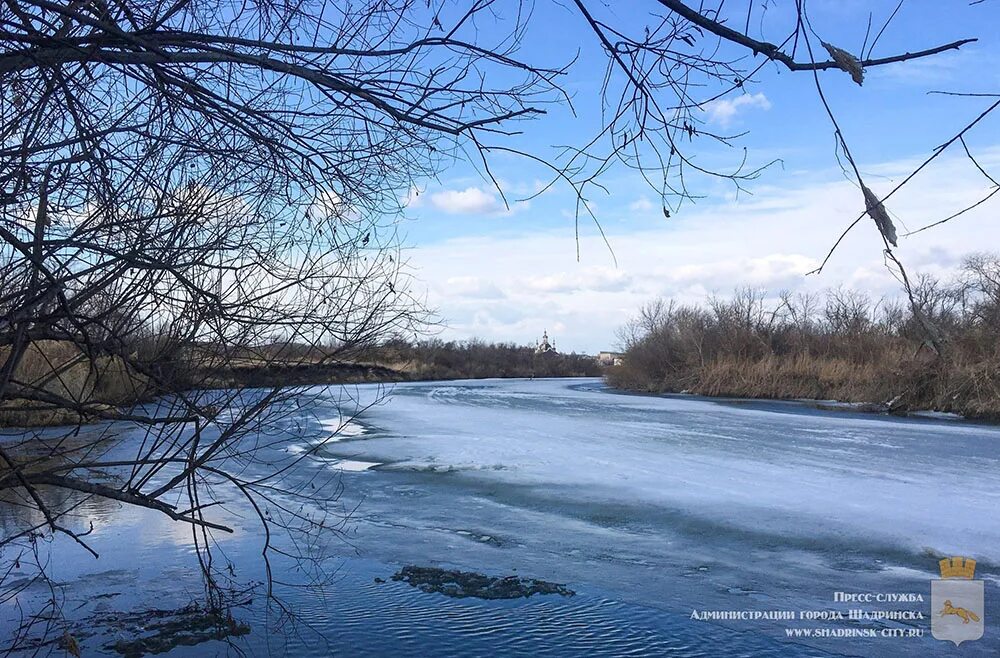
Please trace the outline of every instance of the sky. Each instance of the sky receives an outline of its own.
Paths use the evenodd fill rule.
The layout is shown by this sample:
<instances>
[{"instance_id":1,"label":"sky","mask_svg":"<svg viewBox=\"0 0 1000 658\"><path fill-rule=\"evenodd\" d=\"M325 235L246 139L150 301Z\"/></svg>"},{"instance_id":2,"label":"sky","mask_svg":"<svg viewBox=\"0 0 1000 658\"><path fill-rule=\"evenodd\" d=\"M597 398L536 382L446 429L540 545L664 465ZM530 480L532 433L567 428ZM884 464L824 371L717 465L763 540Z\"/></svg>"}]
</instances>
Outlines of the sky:
<instances>
[{"instance_id":1,"label":"sky","mask_svg":"<svg viewBox=\"0 0 1000 658\"><path fill-rule=\"evenodd\" d=\"M749 284L775 296L782 290L816 291L844 286L894 298L903 290L886 264L875 223L865 218L842 242L821 274L812 274L845 228L865 209L861 191L843 173L835 153L833 128L818 98L812 73L791 73L770 63L744 88L702 106L698 113L706 129L743 135L728 148L693 142L689 151L703 166L724 167L739 163L745 150L750 164L775 162L741 192L722 180L695 180L699 197L664 216L662 200L632 169L610 169L587 197L607 240L590 217L574 222L575 195L566 186L547 187L546 171L525 160L500 154L489 163L510 205L470 158L448 163L436 178L420 181L410 193L400 226L415 290L436 312L440 325L433 334L445 339L479 338L533 344L546 329L560 351L593 353L617 347L616 331L645 303L660 296L695 303ZM869 187L884 196L945 141L977 116L997 98L948 96L931 91L994 93L999 92L1000 7L993 3L943 3L912 0L904 5L877 43L874 58L927 48L962 38L979 37L979 42L926 59L868 69L860 88L841 70L820 73L824 92ZM968 160L958 143L885 203L901 235L896 253L910 271L948 277L967 253L1000 250L999 206L992 200L944 225L908 236L903 235L946 217L988 193L994 185ZM518 126L517 146L543 154L560 145L584 143L599 124L603 57L579 15L557 4L537 2L520 56L548 64L577 60L564 82L574 106L551 108L546 116ZM808 6L812 28L819 38L856 53L861 47L870 11L875 32L898 3L813 0ZM1000 121L992 115L968 132L965 139L980 166L1000 178ZM636 0L602 8L605 19L641 31L649 3ZM782 41L788 2L773 2L751 31L772 41ZM542 189L546 192L527 201L515 202Z\"/></svg>"}]
</instances>

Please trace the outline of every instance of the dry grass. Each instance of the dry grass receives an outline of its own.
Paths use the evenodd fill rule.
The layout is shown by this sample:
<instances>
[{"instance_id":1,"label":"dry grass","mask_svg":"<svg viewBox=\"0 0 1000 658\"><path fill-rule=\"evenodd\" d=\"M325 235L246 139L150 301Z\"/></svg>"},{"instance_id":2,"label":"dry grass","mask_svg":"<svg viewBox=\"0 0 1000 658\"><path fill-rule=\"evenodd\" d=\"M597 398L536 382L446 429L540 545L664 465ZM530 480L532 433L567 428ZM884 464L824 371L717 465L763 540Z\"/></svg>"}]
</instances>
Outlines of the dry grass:
<instances>
[{"instance_id":1,"label":"dry grass","mask_svg":"<svg viewBox=\"0 0 1000 658\"><path fill-rule=\"evenodd\" d=\"M996 360L975 362L928 361L901 350L886 350L871 361L861 363L840 358L807 355L783 356L772 355L756 360L742 360L731 357L723 357L699 367L665 377L655 385L625 364L608 370L608 382L615 386L635 390L666 392L685 391L701 395L771 399L813 399L875 404L891 411L935 410L958 413L970 418L1000 420L1000 364Z\"/></svg>"},{"instance_id":2,"label":"dry grass","mask_svg":"<svg viewBox=\"0 0 1000 658\"><path fill-rule=\"evenodd\" d=\"M103 356L91 359L72 343L67 341L42 340L30 343L13 374L6 398L0 402L0 425L15 426L39 426L68 424L82 421L81 414L63 406L86 405L126 405L142 399L150 393L148 380L116 356ZM10 346L0 346L0 363L5 362L10 353ZM62 405L36 398L55 396L71 403Z\"/></svg>"},{"instance_id":3,"label":"dry grass","mask_svg":"<svg viewBox=\"0 0 1000 658\"><path fill-rule=\"evenodd\" d=\"M13 388L17 391L24 392L40 390L78 402L84 402L92 395L96 379L95 373L91 367L89 361L73 343L49 340L30 342L12 377ZM5 363L12 349L8 346L2 346L0 350L0 363Z\"/></svg>"},{"instance_id":4,"label":"dry grass","mask_svg":"<svg viewBox=\"0 0 1000 658\"><path fill-rule=\"evenodd\" d=\"M677 304L670 300L655 300L641 308L637 317L624 326L619 336L627 348L623 365L606 373L609 384L626 389L662 392L688 391L711 396L828 399L872 405L900 414L919 409L955 412L972 418L1000 420L1000 255L976 254L966 258L954 280L944 281L921 275L913 280L909 305L886 299L876 300L861 292L836 288L819 295L783 293L771 300L760 289L740 288L730 298L710 297L704 306Z\"/></svg>"},{"instance_id":5,"label":"dry grass","mask_svg":"<svg viewBox=\"0 0 1000 658\"><path fill-rule=\"evenodd\" d=\"M706 365L698 374L694 391L708 395L727 395L762 398L802 398L873 402L890 399L893 386L898 379L891 366L884 362L858 363L839 358L821 358L806 354L787 357L769 356L758 361L744 362L731 358L724 358Z\"/></svg>"}]
</instances>

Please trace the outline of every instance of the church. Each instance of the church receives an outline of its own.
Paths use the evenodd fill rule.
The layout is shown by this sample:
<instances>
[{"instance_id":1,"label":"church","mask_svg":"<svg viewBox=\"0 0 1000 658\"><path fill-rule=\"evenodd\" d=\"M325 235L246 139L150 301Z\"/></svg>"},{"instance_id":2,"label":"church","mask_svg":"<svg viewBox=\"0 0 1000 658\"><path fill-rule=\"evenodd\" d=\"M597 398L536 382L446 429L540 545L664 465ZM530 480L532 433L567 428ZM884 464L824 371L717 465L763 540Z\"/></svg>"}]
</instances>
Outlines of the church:
<instances>
[{"instance_id":1,"label":"church","mask_svg":"<svg viewBox=\"0 0 1000 658\"><path fill-rule=\"evenodd\" d=\"M535 352L537 354L556 353L556 349L553 341L551 344L547 334L547 330L545 330L541 339L537 344Z\"/></svg>"}]
</instances>

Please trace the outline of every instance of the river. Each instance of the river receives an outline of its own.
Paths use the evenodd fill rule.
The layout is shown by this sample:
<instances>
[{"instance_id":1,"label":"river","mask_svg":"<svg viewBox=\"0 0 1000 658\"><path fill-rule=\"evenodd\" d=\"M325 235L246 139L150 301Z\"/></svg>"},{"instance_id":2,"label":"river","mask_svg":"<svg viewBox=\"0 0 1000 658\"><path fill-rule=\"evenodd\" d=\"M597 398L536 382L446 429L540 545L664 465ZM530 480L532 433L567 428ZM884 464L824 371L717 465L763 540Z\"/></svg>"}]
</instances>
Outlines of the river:
<instances>
[{"instance_id":1,"label":"river","mask_svg":"<svg viewBox=\"0 0 1000 658\"><path fill-rule=\"evenodd\" d=\"M376 386L359 386L348 405L337 388L312 390L326 400L299 419L278 452L309 455L290 476L305 479L333 471L342 488L332 510L342 521L335 533L299 550L334 565L322 589L293 587L308 565L277 559L275 578L290 615L263 604L259 585L232 614L250 632L229 638L235 646L256 655L479 655L860 656L998 655L1000 643L1000 428L949 419L903 419L813 408L795 403L629 395L609 390L597 379L491 380L398 384L378 403ZM89 538L100 560L61 539L46 544L63 611L87 655L114 654L114 642L142 626L134 611L184 607L203 593L189 529L153 513L90 499L80 505L80 522L95 525ZM939 578L938 559L949 555L974 557L985 591L984 636L958 647L931 637L931 580ZM422 591L390 577L405 565L439 567L499 576L516 575L564 584L576 593L494 601ZM237 533L220 537L215 559L245 581L260 580L260 526L233 501L224 512L238 521ZM50 594L31 587L0 605L0 630L14 628L23 612ZM234 650L220 640L173 647L168 655L223 655ZM0 520L7 531L17 525L17 509L0 506ZM335 440L313 448L339 426ZM874 618L890 609L894 619Z\"/></svg>"}]
</instances>

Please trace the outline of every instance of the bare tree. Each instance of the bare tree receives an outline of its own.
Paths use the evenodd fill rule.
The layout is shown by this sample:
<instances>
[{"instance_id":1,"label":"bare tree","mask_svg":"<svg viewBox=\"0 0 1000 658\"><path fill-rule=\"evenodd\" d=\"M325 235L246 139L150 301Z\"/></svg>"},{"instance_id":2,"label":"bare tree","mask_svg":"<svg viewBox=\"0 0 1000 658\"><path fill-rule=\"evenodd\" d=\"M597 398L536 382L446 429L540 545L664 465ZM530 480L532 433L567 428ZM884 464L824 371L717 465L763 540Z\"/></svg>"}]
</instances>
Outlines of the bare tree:
<instances>
[{"instance_id":1,"label":"bare tree","mask_svg":"<svg viewBox=\"0 0 1000 658\"><path fill-rule=\"evenodd\" d=\"M256 512L265 534L264 560L272 558L274 529L311 537L332 527L322 518L338 491L335 481L292 486L284 475L311 452L273 459L310 405L301 390L277 388L252 392L219 388L218 367L241 360L261 368L338 360L382 337L410 332L422 311L409 291L393 225L405 191L455 157L468 155L490 174L494 156L513 153L543 167L577 195L577 217L590 213L588 196L612 167L634 168L660 193L667 217L693 196L691 177L722 177L740 188L760 173L741 156L724 172L704 167L694 157L702 140L732 146L738 136L712 133L699 109L730 92L741 93L769 63L807 74L823 99L819 74L830 69L862 82L864 69L933 55L969 43L921 44L911 53L873 57L878 35L856 56L819 40L800 1L789 11L788 32L772 42L750 32L765 3L746 1L742 30L723 9L651 0L642 27L619 25L609 11L578 0L563 11L591 34L608 61L601 102L606 119L591 140L550 152L527 152L510 138L526 120L573 101L559 86L573 59L544 65L518 59L522 42L533 34L531 3L484 0L456 3L367 0L346 3L207 0L8 0L0 8L0 401L13 418L60 415L74 426L62 433L28 431L17 441L0 444L0 493L33 512L0 540L5 561L35 555L40 534L59 534L92 551L72 512L84 497L143 507L190 526L211 597L218 605L229 576L211 560L212 534L229 531L216 502L238 495ZM890 261L896 234L882 202L866 186L831 110L840 151L854 170L867 214L878 224ZM747 323L761 323L759 300L747 298ZM118 421L81 435L80 424L93 418ZM933 154L959 142L980 117ZM703 325L704 314L693 313L684 322ZM649 327L673 310L656 310Z\"/></svg>"}]
</instances>

